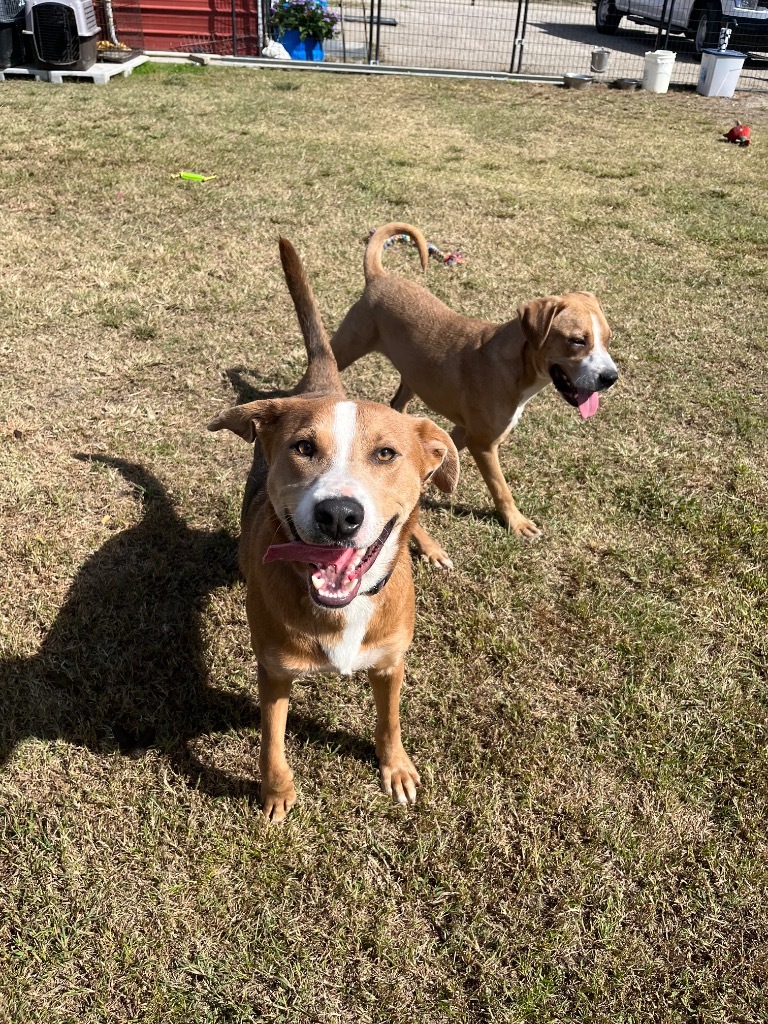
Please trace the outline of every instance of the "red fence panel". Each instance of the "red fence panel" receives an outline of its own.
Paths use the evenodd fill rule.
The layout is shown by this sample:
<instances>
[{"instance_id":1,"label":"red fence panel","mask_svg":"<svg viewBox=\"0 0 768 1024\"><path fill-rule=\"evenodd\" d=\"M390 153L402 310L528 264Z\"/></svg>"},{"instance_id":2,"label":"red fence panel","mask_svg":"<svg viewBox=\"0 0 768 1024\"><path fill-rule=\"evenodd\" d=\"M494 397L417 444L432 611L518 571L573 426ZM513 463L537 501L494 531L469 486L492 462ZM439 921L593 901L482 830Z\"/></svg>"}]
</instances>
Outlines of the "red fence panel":
<instances>
[{"instance_id":1,"label":"red fence panel","mask_svg":"<svg viewBox=\"0 0 768 1024\"><path fill-rule=\"evenodd\" d=\"M152 50L168 50L246 55L258 55L258 0L140 0L145 48Z\"/></svg>"}]
</instances>

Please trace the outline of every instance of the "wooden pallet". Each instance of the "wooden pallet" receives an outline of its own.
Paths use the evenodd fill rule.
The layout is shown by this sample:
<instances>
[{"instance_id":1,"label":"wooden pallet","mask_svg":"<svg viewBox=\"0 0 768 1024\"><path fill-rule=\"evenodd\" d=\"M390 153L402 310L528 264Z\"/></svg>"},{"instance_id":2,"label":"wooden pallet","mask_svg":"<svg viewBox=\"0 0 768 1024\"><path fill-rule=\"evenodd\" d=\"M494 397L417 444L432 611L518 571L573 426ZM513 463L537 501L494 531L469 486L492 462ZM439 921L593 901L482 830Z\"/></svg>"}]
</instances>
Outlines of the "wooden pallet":
<instances>
[{"instance_id":1,"label":"wooden pallet","mask_svg":"<svg viewBox=\"0 0 768 1024\"><path fill-rule=\"evenodd\" d=\"M17 67L10 67L0 72L0 82L13 78L30 77L55 84L61 84L65 81L82 80L90 81L96 85L106 85L110 79L118 76L127 77L132 73L135 68L146 62L148 58L141 54L123 63L96 63L86 71L64 70L45 70L29 65Z\"/></svg>"}]
</instances>

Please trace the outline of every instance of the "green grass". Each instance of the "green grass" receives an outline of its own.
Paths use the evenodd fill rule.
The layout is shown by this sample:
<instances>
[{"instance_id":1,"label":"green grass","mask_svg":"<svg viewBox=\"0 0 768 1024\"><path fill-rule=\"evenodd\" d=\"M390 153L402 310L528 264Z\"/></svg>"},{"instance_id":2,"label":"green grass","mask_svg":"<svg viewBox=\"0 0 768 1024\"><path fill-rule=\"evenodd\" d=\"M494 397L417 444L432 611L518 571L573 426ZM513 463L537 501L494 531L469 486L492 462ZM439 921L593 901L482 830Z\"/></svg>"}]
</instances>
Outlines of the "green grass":
<instances>
[{"instance_id":1,"label":"green grass","mask_svg":"<svg viewBox=\"0 0 768 1024\"><path fill-rule=\"evenodd\" d=\"M768 698L766 656L768 406L766 268L768 245L768 109L757 95L736 102L492 84L148 67L105 89L4 84L0 193L0 409L0 738L0 1022L189 1024L302 1021L644 1024L649 1021L731 1024L768 1020ZM489 496L469 459L452 505L431 494L423 517L457 565L449 575L416 566L418 615L403 704L404 741L425 781L417 809L405 813L378 794L372 744L372 702L364 677L303 679L296 685L287 739L301 800L285 827L266 827L256 807L258 707L234 543L248 448L204 429L213 414L249 390L292 385L302 371L303 349L277 260L277 232L292 238L308 265L327 324L333 328L359 293L366 229L394 218L416 222L439 247L467 253L463 268L429 268L428 285L454 308L500 321L533 296L577 288L597 291L608 314L621 381L586 424L550 390L532 402L502 458L520 508L546 530L539 544L518 544L491 517ZM397 375L376 357L346 374L350 395L389 400ZM718 141L737 115L754 128L748 151ZM418 280L413 251L390 249L386 265ZM218 176L205 185L172 178L183 169Z\"/></svg>"}]
</instances>

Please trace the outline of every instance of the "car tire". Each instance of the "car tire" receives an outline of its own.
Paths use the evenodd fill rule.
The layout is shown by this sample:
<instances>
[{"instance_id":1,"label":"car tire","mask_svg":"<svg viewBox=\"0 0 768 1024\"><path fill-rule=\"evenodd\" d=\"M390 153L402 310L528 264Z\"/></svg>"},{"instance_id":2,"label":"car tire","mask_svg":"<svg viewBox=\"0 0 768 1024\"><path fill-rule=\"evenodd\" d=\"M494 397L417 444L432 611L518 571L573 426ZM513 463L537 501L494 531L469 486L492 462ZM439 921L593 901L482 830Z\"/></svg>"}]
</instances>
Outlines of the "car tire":
<instances>
[{"instance_id":1,"label":"car tire","mask_svg":"<svg viewBox=\"0 0 768 1024\"><path fill-rule=\"evenodd\" d=\"M707 48L716 48L718 44L720 31L722 27L722 10L720 4L710 2L707 6L699 10L697 19L695 23L695 33L693 39L695 52L699 55Z\"/></svg>"},{"instance_id":2,"label":"car tire","mask_svg":"<svg viewBox=\"0 0 768 1024\"><path fill-rule=\"evenodd\" d=\"M613 0L597 0L595 11L595 15L596 31L601 34L613 35L617 32L622 16L617 10Z\"/></svg>"}]
</instances>

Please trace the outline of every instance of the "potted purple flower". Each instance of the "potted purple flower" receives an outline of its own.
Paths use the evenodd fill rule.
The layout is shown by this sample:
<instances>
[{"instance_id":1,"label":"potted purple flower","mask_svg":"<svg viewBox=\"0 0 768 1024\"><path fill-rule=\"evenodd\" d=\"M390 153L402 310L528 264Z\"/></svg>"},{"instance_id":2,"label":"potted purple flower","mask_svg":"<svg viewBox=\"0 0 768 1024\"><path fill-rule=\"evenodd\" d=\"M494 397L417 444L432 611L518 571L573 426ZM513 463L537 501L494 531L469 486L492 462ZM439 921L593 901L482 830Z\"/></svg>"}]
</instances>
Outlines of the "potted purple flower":
<instances>
[{"instance_id":1,"label":"potted purple flower","mask_svg":"<svg viewBox=\"0 0 768 1024\"><path fill-rule=\"evenodd\" d=\"M318 61L324 61L323 41L333 38L339 19L337 15L328 11L325 0L273 0L270 13L270 24L274 37L285 47L292 59Z\"/></svg>"}]
</instances>

